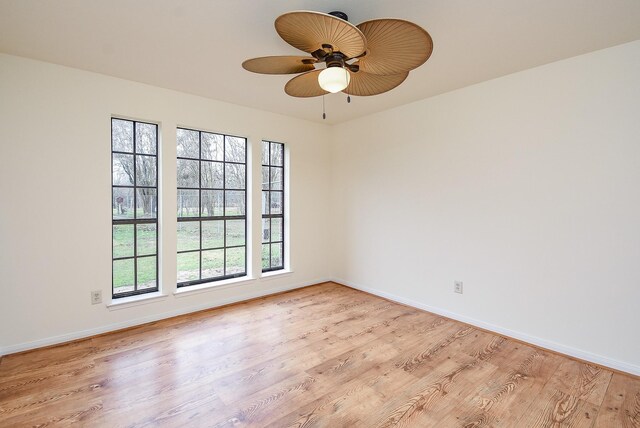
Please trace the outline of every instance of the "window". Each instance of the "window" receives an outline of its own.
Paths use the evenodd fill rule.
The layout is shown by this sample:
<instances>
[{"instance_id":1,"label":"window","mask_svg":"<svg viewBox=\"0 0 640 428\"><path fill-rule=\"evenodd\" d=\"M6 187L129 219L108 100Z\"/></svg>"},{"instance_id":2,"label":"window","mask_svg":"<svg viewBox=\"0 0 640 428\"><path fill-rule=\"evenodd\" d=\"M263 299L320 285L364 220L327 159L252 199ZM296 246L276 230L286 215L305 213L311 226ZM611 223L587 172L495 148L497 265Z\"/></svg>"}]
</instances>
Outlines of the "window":
<instances>
[{"instance_id":1,"label":"window","mask_svg":"<svg viewBox=\"0 0 640 428\"><path fill-rule=\"evenodd\" d=\"M158 291L158 220L157 216L158 208L158 126L154 124L112 118L111 124L112 144L112 297L116 298Z\"/></svg>"},{"instance_id":2,"label":"window","mask_svg":"<svg viewBox=\"0 0 640 428\"><path fill-rule=\"evenodd\" d=\"M284 144L274 142L262 141L262 272L284 269L284 203L285 199L284 188Z\"/></svg>"},{"instance_id":3,"label":"window","mask_svg":"<svg viewBox=\"0 0 640 428\"><path fill-rule=\"evenodd\" d=\"M179 287L237 277L246 276L246 139L232 136L179 128L177 134L177 281Z\"/></svg>"}]
</instances>

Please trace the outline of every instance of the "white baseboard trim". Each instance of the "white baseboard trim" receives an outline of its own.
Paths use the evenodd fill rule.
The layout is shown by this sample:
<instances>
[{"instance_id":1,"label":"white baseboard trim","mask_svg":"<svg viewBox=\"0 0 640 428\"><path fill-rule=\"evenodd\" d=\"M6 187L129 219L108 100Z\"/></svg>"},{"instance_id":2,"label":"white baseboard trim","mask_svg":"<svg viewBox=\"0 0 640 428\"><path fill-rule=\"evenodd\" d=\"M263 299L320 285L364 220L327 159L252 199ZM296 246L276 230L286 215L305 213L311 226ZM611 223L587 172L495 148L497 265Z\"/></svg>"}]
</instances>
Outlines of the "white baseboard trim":
<instances>
[{"instance_id":1,"label":"white baseboard trim","mask_svg":"<svg viewBox=\"0 0 640 428\"><path fill-rule=\"evenodd\" d=\"M508 329L432 306L410 299L375 289L364 286L343 279L335 278L331 281L393 301L409 306L459 321L505 336L520 340L527 343L572 357L640 377L640 366L620 361L589 352L564 345L520 332Z\"/></svg>"},{"instance_id":2,"label":"white baseboard trim","mask_svg":"<svg viewBox=\"0 0 640 428\"><path fill-rule=\"evenodd\" d=\"M100 334L161 320L177 316L239 302L272 294L291 290L325 282L330 281L329 279L320 279L312 281L307 281L297 284L271 287L263 290L239 294L228 298L212 300L201 304L143 317L84 330L69 333L8 346L0 347L0 356L63 343L86 338Z\"/></svg>"}]
</instances>

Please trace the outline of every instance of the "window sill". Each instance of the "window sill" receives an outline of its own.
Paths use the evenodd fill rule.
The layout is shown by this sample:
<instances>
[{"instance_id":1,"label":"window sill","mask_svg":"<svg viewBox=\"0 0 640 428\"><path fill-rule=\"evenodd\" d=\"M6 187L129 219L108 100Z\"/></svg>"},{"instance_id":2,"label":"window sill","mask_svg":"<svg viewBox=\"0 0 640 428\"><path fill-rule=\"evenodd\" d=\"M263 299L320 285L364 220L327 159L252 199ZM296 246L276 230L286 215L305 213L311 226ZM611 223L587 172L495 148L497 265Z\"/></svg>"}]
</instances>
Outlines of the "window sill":
<instances>
[{"instance_id":1,"label":"window sill","mask_svg":"<svg viewBox=\"0 0 640 428\"><path fill-rule=\"evenodd\" d=\"M176 290L173 294L176 297L183 297L206 292L234 287L240 284L255 281L255 277L241 277L221 281L217 281L209 283L200 284L187 287L183 287Z\"/></svg>"},{"instance_id":2,"label":"window sill","mask_svg":"<svg viewBox=\"0 0 640 428\"><path fill-rule=\"evenodd\" d=\"M285 269L280 270L272 271L262 273L260 279L263 281L271 280L272 279L276 279L284 276L288 276L294 273L294 271Z\"/></svg>"},{"instance_id":3,"label":"window sill","mask_svg":"<svg viewBox=\"0 0 640 428\"><path fill-rule=\"evenodd\" d=\"M162 294L160 291L151 293L117 299L110 301L112 302L106 306L110 310L117 310L137 306L155 302L164 300L169 296L166 294Z\"/></svg>"}]
</instances>

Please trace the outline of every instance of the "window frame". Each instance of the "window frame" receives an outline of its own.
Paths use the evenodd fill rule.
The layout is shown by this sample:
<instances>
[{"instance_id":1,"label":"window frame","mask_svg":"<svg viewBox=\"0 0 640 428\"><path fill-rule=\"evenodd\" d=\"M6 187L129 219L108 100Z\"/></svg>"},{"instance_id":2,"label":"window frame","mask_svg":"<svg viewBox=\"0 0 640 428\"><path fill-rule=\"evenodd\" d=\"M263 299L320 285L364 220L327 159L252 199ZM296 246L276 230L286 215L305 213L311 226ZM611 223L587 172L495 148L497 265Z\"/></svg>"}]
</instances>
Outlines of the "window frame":
<instances>
[{"instance_id":1,"label":"window frame","mask_svg":"<svg viewBox=\"0 0 640 428\"><path fill-rule=\"evenodd\" d=\"M177 197L181 190L198 190L198 215L191 217L179 217L176 211L177 224L193 222L199 223L199 248L194 250L176 250L176 261L179 254L192 253L199 253L199 279L190 280L180 282L176 277L176 285L179 290L188 287L208 283L243 277L247 276L249 263L248 256L248 213L249 209L248 202L248 141L246 137L177 126L176 131L180 130L198 133L198 158L185 157L176 155L176 164L179 160L198 161L198 187L181 187L176 183ZM223 250L223 275L215 277L202 278L202 269L203 251ZM223 221L223 247L202 248L203 239L202 226L203 221ZM223 140L221 161L202 158L202 133L222 136ZM202 187L202 162L222 163L222 188ZM218 216L212 215L202 216L202 190L209 191L222 191L222 215ZM244 215L226 215L226 195L227 191L244 191ZM227 275L226 271L227 267L227 249L244 247L244 271ZM227 246L227 224L228 220L244 220L244 245L237 245ZM243 189L226 188L226 168L228 164L244 166L244 173L245 181ZM226 161L226 141L228 137L244 140L244 162ZM176 136L176 148L179 140ZM178 232L176 229L176 238Z\"/></svg>"},{"instance_id":2,"label":"window frame","mask_svg":"<svg viewBox=\"0 0 640 428\"><path fill-rule=\"evenodd\" d=\"M263 182L261 186L261 196L267 191L269 200L267 205L269 208L269 213L262 212L264 208L264 203L261 204L261 265L262 273L266 273L285 270L286 241L285 212L286 202L286 148L284 143L277 142L269 140L262 140L261 145L261 178L262 176L262 168L268 167L269 173L268 177L269 184L269 188L265 190ZM280 168L282 171L282 190L277 190L271 189L271 174L272 168ZM271 214L271 196L272 192L281 193L282 197L281 206L281 214ZM282 165L277 165L272 164L272 159L271 152L273 144L282 146ZM273 242L272 223L273 218L280 218L282 226L281 235L281 240ZM276 266L272 265L272 250L273 244L281 244L281 264ZM269 268L264 268L262 264L262 252L263 246L269 244ZM262 150L265 143L269 144L268 164L264 164L262 158ZM269 240L264 242L264 227L262 223L265 219L269 219Z\"/></svg>"},{"instance_id":3,"label":"window frame","mask_svg":"<svg viewBox=\"0 0 640 428\"><path fill-rule=\"evenodd\" d=\"M111 142L111 172L112 232L112 261L111 272L112 276L111 291L112 300L155 292L159 292L159 242L160 226L159 222L160 204L160 193L159 188L160 168L159 125L155 123L112 116L110 120ZM134 289L128 292L116 293L115 288L114 262L133 258L134 274ZM118 225L133 225L133 256L114 257L114 228ZM133 190L133 219L115 219L113 212L114 192L117 188ZM133 171L134 179L132 185L114 185L114 154L133 156ZM116 120L132 123L133 147L131 152L114 150L114 124ZM137 182L137 156L150 156L155 158L155 186L139 186ZM156 207L155 218L137 218L138 189L156 189ZM142 224L155 224L156 228L155 237L155 253L138 256L138 226ZM138 124L150 125L155 127L155 154L141 153L137 152L137 135L136 130ZM138 259L155 257L155 286L138 290Z\"/></svg>"}]
</instances>

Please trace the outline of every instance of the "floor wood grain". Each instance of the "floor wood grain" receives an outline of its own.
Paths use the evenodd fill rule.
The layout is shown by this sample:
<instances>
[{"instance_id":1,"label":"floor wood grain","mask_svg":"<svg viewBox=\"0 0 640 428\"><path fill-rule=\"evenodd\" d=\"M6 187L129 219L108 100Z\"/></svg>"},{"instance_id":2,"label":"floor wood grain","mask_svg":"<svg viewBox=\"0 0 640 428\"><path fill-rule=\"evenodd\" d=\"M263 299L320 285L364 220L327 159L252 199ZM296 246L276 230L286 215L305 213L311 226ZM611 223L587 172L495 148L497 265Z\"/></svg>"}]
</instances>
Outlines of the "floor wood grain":
<instances>
[{"instance_id":1,"label":"floor wood grain","mask_svg":"<svg viewBox=\"0 0 640 428\"><path fill-rule=\"evenodd\" d=\"M394 303L337 284L327 283L208 311L199 312L59 346L3 357L0 361L0 427L44 426L131 427L163 426L178 427L506 427L640 427L640 379L593 366L436 315Z\"/></svg>"}]
</instances>

